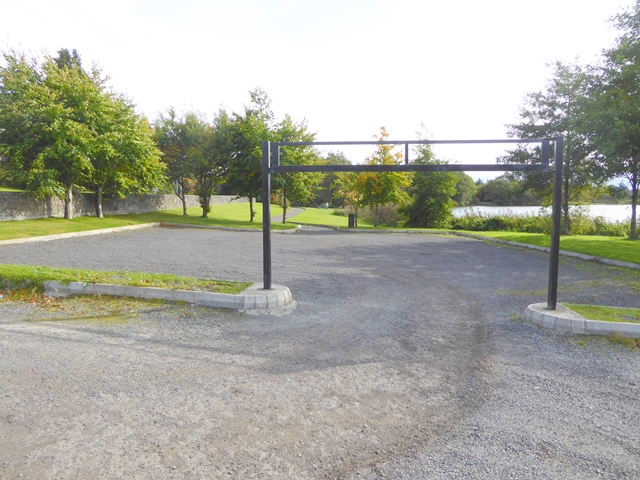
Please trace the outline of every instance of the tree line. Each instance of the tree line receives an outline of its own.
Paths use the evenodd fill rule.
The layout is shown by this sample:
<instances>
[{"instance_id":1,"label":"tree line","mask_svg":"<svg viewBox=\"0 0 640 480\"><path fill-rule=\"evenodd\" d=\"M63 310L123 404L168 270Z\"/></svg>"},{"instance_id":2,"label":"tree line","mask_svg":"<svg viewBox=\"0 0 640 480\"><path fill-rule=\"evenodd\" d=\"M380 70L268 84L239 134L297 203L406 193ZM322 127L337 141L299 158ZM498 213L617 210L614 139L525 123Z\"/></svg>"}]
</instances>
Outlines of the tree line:
<instances>
[{"instance_id":1,"label":"tree line","mask_svg":"<svg viewBox=\"0 0 640 480\"><path fill-rule=\"evenodd\" d=\"M585 65L556 62L552 65L552 75L545 90L528 94L520 111L520 123L508 125L508 135L515 138L537 138L565 136L562 195L563 233L571 233L569 206L589 189L604 186L613 179L622 179L627 183L617 190L631 190L631 238L637 238L637 205L640 182L640 0L632 8L617 15L611 20L618 33L614 46L603 51L600 60L593 64ZM551 194L552 183L548 174L532 172L513 175L524 183L524 188L548 198ZM521 144L498 160L505 163L539 163L539 151Z\"/></svg>"},{"instance_id":2,"label":"tree line","mask_svg":"<svg viewBox=\"0 0 640 480\"><path fill-rule=\"evenodd\" d=\"M221 108L210 119L195 110L179 113L172 107L151 122L136 113L132 101L108 88L107 79L97 68L85 69L77 52L61 49L56 57L46 57L40 62L15 51L3 52L4 64L0 69L0 171L5 180L37 196L54 195L65 200L65 218L73 218L72 203L74 188L94 193L96 215L102 217L102 196L122 196L133 193L148 193L155 188L170 189L183 200L183 214L187 214L185 195L192 192L199 196L204 218L210 211L210 196L216 191L249 198L251 222L255 219L255 203L261 195L261 141L315 141L305 119L297 122L288 115L276 120L268 94L259 88L250 91L250 102L234 113ZM592 65L553 63L551 77L545 90L528 94L520 111L520 122L508 126L508 136L515 138L565 137L562 195L563 233L571 233L569 207L587 193L606 188L612 195L630 191L632 211L631 236L637 238L637 205L640 175L640 0L630 10L622 12L612 20L619 34L612 49L604 50L600 61ZM273 179L274 199L284 207L284 222L290 202L308 204L318 198L350 207L356 212L364 208L372 211L377 226L381 208L392 203L404 225L414 227L444 227L450 219L452 207L477 202L499 204L507 196L521 203L550 201L553 180L550 174L535 172L512 173L478 186L467 174L446 172L388 173L362 172L325 175L296 173L278 174ZM322 153L312 147L282 149L282 165L350 162L341 152ZM524 143L497 160L504 163L539 163L540 151ZM400 164L402 155L394 146L379 144L365 164ZM415 147L413 162L429 164L445 162L436 158L429 145ZM375 138L386 141L390 133L383 127ZM622 179L627 183L617 188L608 185L612 179ZM425 140L428 136L424 128L417 134Z\"/></svg>"}]
</instances>

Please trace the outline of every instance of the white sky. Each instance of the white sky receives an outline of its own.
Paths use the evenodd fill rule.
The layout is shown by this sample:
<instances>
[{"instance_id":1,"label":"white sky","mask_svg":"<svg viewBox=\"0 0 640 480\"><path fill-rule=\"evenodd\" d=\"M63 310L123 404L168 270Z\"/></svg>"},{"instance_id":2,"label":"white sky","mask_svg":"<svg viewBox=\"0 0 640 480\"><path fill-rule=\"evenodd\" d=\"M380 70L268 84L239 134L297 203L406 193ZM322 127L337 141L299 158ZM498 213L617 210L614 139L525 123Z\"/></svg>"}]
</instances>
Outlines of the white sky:
<instances>
[{"instance_id":1,"label":"white sky","mask_svg":"<svg viewBox=\"0 0 640 480\"><path fill-rule=\"evenodd\" d=\"M391 139L414 139L421 122L431 131L433 139L489 139L506 137L505 125L518 121L518 110L526 93L543 89L551 71L544 65L555 60L593 62L602 50L611 46L616 34L607 19L631 5L631 0L421 0L170 0L0 0L0 49L55 54L60 48L77 49L86 67L95 62L111 78L111 87L126 94L151 121L172 105L179 111L192 108L211 115L220 106L236 112L249 100L248 90L259 86L269 94L278 119L287 112L296 120L306 119L320 141L370 140L384 124L391 133ZM492 163L504 147L436 147L438 156L465 163ZM358 163L367 152L342 148L349 158ZM474 178L496 176L473 173Z\"/></svg>"}]
</instances>

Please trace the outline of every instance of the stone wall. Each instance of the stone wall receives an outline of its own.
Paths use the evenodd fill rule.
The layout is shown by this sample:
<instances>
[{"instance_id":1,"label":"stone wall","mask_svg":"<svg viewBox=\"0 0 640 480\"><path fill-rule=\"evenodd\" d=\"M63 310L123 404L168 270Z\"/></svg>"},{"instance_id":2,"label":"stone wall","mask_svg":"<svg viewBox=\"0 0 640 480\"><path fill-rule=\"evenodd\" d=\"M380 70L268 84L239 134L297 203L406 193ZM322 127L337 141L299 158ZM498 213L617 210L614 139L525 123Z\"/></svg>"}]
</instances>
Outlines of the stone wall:
<instances>
[{"instance_id":1,"label":"stone wall","mask_svg":"<svg viewBox=\"0 0 640 480\"><path fill-rule=\"evenodd\" d=\"M30 219L64 216L64 203L60 198L52 197L36 200L31 196L16 192L0 192L0 221ZM103 200L103 215L116 215L134 213L142 213L162 210L182 208L182 203L176 195L148 195L131 195L123 199ZM94 198L92 194L74 194L74 216L95 216ZM221 195L213 195L211 199L211 205L224 204L233 202L242 203L248 201L244 199L237 199L233 196ZM194 195L187 195L187 207L199 207L198 197Z\"/></svg>"}]
</instances>

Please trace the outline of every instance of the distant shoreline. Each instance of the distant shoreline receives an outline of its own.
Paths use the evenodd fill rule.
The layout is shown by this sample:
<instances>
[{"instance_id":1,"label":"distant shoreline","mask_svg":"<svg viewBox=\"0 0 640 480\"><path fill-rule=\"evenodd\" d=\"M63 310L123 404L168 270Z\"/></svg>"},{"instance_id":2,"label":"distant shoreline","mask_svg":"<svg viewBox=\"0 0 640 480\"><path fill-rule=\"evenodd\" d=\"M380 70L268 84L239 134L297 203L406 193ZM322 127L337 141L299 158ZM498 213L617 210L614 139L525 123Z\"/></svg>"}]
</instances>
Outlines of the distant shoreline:
<instances>
[{"instance_id":1,"label":"distant shoreline","mask_svg":"<svg viewBox=\"0 0 640 480\"><path fill-rule=\"evenodd\" d=\"M498 214L533 215L537 214L544 207L538 206L469 206L465 207L458 207L453 209L453 216L460 217L472 212L487 215ZM583 206L583 207L589 210L589 216L602 216L611 221L630 221L631 211L631 204L619 204L615 205L607 204L592 204Z\"/></svg>"}]
</instances>

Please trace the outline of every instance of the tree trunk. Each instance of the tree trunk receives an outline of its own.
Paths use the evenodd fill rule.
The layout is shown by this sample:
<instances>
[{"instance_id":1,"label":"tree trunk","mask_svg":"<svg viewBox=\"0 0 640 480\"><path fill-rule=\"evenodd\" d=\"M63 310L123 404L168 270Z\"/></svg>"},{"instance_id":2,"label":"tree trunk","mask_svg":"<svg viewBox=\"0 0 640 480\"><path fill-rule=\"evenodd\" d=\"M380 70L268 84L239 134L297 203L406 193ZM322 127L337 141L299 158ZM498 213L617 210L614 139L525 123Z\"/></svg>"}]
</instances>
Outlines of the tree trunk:
<instances>
[{"instance_id":1,"label":"tree trunk","mask_svg":"<svg viewBox=\"0 0 640 480\"><path fill-rule=\"evenodd\" d=\"M181 201L183 209L183 215L188 217L186 201L186 197L184 189L184 178L177 178L172 181L172 185L174 192L179 198Z\"/></svg>"},{"instance_id":2,"label":"tree trunk","mask_svg":"<svg viewBox=\"0 0 640 480\"><path fill-rule=\"evenodd\" d=\"M286 203L286 192L283 188L282 198L283 216L282 224L286 223L287 204Z\"/></svg>"},{"instance_id":3,"label":"tree trunk","mask_svg":"<svg viewBox=\"0 0 640 480\"><path fill-rule=\"evenodd\" d=\"M95 209L96 217L99 218L103 218L102 201L102 187L98 186L95 193L94 200Z\"/></svg>"},{"instance_id":4,"label":"tree trunk","mask_svg":"<svg viewBox=\"0 0 640 480\"><path fill-rule=\"evenodd\" d=\"M210 196L205 195L201 198L202 206L203 211L202 218L208 218L208 215L210 203Z\"/></svg>"},{"instance_id":5,"label":"tree trunk","mask_svg":"<svg viewBox=\"0 0 640 480\"><path fill-rule=\"evenodd\" d=\"M72 185L66 188L66 193L64 201L64 218L71 220L73 219L73 200Z\"/></svg>"},{"instance_id":6,"label":"tree trunk","mask_svg":"<svg viewBox=\"0 0 640 480\"><path fill-rule=\"evenodd\" d=\"M184 193L182 193L179 197L181 200L183 208L183 216L188 216L187 210L186 197Z\"/></svg>"},{"instance_id":7,"label":"tree trunk","mask_svg":"<svg viewBox=\"0 0 640 480\"><path fill-rule=\"evenodd\" d=\"M249 195L250 211L250 222L253 222L254 220L255 213L253 207L253 199L252 195ZM265 199L261 200L264 201L264 200Z\"/></svg>"},{"instance_id":8,"label":"tree trunk","mask_svg":"<svg viewBox=\"0 0 640 480\"><path fill-rule=\"evenodd\" d=\"M374 227L377 227L378 225L378 218L379 206L380 205L376 204L375 211L375 223Z\"/></svg>"}]
</instances>

